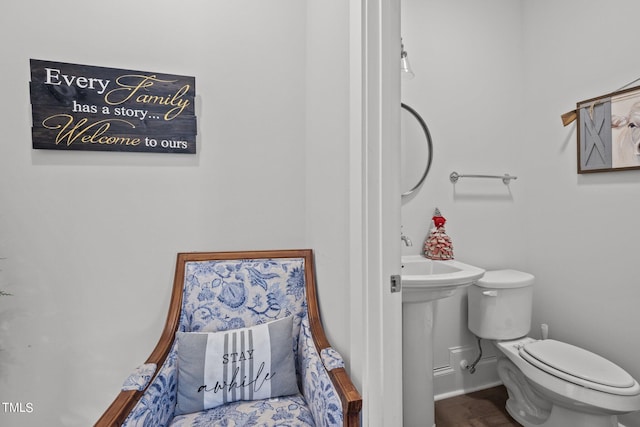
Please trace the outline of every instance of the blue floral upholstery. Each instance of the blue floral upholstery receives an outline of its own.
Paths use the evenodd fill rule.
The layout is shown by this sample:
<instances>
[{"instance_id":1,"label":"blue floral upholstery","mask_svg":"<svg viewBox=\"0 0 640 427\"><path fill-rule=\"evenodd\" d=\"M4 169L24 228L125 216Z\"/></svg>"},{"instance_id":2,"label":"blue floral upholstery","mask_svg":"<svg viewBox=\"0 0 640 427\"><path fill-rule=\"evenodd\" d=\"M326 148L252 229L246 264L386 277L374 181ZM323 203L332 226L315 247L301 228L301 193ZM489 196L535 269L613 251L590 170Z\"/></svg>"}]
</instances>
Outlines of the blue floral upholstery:
<instances>
[{"instance_id":1,"label":"blue floral upholstery","mask_svg":"<svg viewBox=\"0 0 640 427\"><path fill-rule=\"evenodd\" d=\"M132 390L141 391L145 389L153 377L158 366L154 363L148 363L138 366L136 369L124 382L122 388L123 391Z\"/></svg>"},{"instance_id":2,"label":"blue floral upholstery","mask_svg":"<svg viewBox=\"0 0 640 427\"><path fill-rule=\"evenodd\" d=\"M341 398L331 378L330 371L345 368L340 354L330 347L323 348L320 355L313 337L309 318L305 269L305 257L283 258L206 260L189 261L184 264L184 275L180 314L175 330L187 332L203 331L212 332L250 326L289 316L294 316L294 338L293 343L300 394L256 401L238 401L197 413L174 416L177 391L177 344L172 344L163 362L148 386L144 389L155 368L153 364L142 365L124 382L128 390L145 389L121 425L127 427L246 426L342 426L344 419Z\"/></svg>"},{"instance_id":3,"label":"blue floral upholstery","mask_svg":"<svg viewBox=\"0 0 640 427\"><path fill-rule=\"evenodd\" d=\"M337 351L330 347L327 347L321 351L321 357L324 365L326 369L330 371L337 368L345 368L344 362L341 356Z\"/></svg>"}]
</instances>

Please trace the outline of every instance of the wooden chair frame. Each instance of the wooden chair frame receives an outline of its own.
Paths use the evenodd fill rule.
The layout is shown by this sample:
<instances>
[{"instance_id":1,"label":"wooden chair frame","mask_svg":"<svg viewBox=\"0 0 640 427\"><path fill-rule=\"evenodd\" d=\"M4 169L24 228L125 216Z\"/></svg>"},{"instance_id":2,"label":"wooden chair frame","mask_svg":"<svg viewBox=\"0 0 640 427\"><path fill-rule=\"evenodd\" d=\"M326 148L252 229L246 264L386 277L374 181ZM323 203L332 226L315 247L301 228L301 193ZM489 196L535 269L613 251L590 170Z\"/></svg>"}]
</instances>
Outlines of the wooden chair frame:
<instances>
[{"instance_id":1,"label":"wooden chair frame","mask_svg":"<svg viewBox=\"0 0 640 427\"><path fill-rule=\"evenodd\" d=\"M319 354L323 349L331 347L321 322L317 296L313 252L309 249L297 249L295 250L237 251L225 252L200 252L178 253L177 258L173 288L168 313L163 331L156 346L145 363L155 363L159 368L164 362L168 355L174 341L180 318L182 303L185 268L186 263L193 261L276 258L305 258L305 277L308 315L313 341ZM362 407L362 400L361 396L344 368L335 368L328 372L341 400L345 427L356 427L360 425L360 414ZM145 391L121 391L113 402L96 423L95 427L120 427Z\"/></svg>"}]
</instances>

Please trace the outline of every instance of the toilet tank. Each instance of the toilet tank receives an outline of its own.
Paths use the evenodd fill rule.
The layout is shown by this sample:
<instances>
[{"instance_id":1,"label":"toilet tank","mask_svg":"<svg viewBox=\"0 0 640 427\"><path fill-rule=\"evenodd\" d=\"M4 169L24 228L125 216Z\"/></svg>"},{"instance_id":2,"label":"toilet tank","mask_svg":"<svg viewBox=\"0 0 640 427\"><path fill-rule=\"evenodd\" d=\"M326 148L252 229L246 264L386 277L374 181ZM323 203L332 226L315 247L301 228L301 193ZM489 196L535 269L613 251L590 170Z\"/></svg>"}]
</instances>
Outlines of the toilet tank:
<instances>
[{"instance_id":1,"label":"toilet tank","mask_svg":"<svg viewBox=\"0 0 640 427\"><path fill-rule=\"evenodd\" d=\"M494 271L487 271L482 278L468 288L468 329L480 338L500 340L515 339L525 336L529 333L531 326L532 303L534 276L528 273L512 270L498 270Z\"/></svg>"}]
</instances>

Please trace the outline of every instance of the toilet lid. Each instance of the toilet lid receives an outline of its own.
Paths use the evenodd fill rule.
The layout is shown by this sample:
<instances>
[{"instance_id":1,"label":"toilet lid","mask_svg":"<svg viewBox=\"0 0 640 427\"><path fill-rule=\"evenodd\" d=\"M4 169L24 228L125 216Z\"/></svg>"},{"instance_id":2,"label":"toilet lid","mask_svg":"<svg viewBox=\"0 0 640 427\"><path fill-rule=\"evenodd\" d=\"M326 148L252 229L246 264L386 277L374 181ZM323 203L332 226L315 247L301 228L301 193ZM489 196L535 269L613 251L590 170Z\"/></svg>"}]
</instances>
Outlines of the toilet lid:
<instances>
[{"instance_id":1,"label":"toilet lid","mask_svg":"<svg viewBox=\"0 0 640 427\"><path fill-rule=\"evenodd\" d=\"M507 270L500 270L486 271L482 278L477 280L476 285L483 288L503 289L527 287L533 285L535 277L531 274L515 270L505 269Z\"/></svg>"},{"instance_id":2,"label":"toilet lid","mask_svg":"<svg viewBox=\"0 0 640 427\"><path fill-rule=\"evenodd\" d=\"M600 356L578 347L558 341L548 339L529 343L520 349L520 355L530 363L550 374L570 382L593 389L615 394L629 395L638 393L638 384L627 372L615 364Z\"/></svg>"}]
</instances>

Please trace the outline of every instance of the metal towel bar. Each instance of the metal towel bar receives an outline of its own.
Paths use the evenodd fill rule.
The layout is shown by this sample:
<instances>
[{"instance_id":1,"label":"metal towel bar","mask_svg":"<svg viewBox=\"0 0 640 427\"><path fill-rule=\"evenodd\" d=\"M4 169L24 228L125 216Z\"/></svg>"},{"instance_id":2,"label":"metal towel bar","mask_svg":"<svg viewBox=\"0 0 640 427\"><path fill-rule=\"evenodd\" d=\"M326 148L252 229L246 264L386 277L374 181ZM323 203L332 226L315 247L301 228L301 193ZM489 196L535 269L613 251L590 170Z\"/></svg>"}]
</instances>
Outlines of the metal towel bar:
<instances>
[{"instance_id":1,"label":"metal towel bar","mask_svg":"<svg viewBox=\"0 0 640 427\"><path fill-rule=\"evenodd\" d=\"M511 180L517 179L517 176L513 176L508 174L500 175L489 175L467 174L463 175L458 173L454 171L450 175L450 181L455 184L459 178L486 178L501 179L505 185L509 184Z\"/></svg>"}]
</instances>

